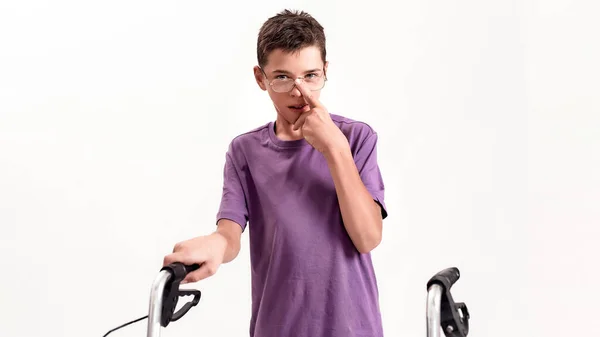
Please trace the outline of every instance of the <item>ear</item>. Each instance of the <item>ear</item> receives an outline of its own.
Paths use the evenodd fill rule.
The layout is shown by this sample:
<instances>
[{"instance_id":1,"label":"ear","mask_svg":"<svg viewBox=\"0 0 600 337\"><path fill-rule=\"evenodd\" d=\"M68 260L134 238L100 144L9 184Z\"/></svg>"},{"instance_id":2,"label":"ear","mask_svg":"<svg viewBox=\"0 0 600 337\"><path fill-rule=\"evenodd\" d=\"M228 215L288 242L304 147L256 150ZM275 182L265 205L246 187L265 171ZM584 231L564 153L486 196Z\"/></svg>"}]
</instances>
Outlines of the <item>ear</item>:
<instances>
[{"instance_id":1,"label":"ear","mask_svg":"<svg viewBox=\"0 0 600 337\"><path fill-rule=\"evenodd\" d=\"M255 66L253 70L254 72L254 76L257 83L261 90L265 91L267 90L265 82L266 79L265 79L264 75L259 66Z\"/></svg>"},{"instance_id":2,"label":"ear","mask_svg":"<svg viewBox=\"0 0 600 337\"><path fill-rule=\"evenodd\" d=\"M324 65L324 73L327 74L327 71L329 62L327 60Z\"/></svg>"}]
</instances>

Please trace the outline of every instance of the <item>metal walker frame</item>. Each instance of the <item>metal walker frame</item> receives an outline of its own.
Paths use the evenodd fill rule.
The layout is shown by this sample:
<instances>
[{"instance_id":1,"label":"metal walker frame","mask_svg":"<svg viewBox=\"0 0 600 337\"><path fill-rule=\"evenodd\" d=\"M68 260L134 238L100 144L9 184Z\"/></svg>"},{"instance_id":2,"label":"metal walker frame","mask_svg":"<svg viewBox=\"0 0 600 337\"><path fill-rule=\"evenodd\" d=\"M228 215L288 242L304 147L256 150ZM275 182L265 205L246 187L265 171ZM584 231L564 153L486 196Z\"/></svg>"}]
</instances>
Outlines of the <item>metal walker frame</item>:
<instances>
[{"instance_id":1,"label":"metal walker frame","mask_svg":"<svg viewBox=\"0 0 600 337\"><path fill-rule=\"evenodd\" d=\"M180 263L174 263L163 268L153 282L151 289L148 318L147 337L160 337L161 329L166 327L170 322L178 320L194 306L198 304L201 296L200 290L180 290L179 285L187 274L199 268L198 265L187 266ZM467 337L469 330L469 322L470 316L465 303L454 303L450 290L460 276L459 268L453 267L442 270L434 275L427 283L427 310L426 315L427 337L441 337L443 332L446 337ZM185 304L179 311L175 312L178 299L183 296L194 296L193 300Z\"/></svg>"}]
</instances>

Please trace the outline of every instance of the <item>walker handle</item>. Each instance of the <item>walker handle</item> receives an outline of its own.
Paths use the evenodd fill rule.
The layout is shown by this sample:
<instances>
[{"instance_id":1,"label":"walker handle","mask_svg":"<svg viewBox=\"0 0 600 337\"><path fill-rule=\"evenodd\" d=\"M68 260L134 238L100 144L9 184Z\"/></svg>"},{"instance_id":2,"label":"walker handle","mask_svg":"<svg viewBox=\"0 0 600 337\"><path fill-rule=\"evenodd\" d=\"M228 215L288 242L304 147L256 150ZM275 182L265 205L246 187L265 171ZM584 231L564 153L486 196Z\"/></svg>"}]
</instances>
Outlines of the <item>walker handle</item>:
<instances>
[{"instance_id":1,"label":"walker handle","mask_svg":"<svg viewBox=\"0 0 600 337\"><path fill-rule=\"evenodd\" d=\"M161 313L161 326L166 327L171 322L179 319L188 312L191 307L197 305L200 299L201 292L196 290L192 291L179 289L180 284L187 274L196 270L200 267L198 264L186 265L179 262L175 262L163 267L160 271L168 271L171 275L171 277L165 285L165 289L163 291L163 301ZM188 303L181 309L177 312L175 312L179 297L188 296L190 295L194 296L193 302Z\"/></svg>"},{"instance_id":2,"label":"walker handle","mask_svg":"<svg viewBox=\"0 0 600 337\"><path fill-rule=\"evenodd\" d=\"M460 273L457 267L452 267L443 270L439 272L430 279L427 284L427 288L434 284L439 284L443 286L446 290L450 290L456 281L460 278Z\"/></svg>"},{"instance_id":3,"label":"walker handle","mask_svg":"<svg viewBox=\"0 0 600 337\"><path fill-rule=\"evenodd\" d=\"M194 264L190 265L184 265L185 273L186 275L198 269L199 269L200 265L198 264Z\"/></svg>"},{"instance_id":4,"label":"walker handle","mask_svg":"<svg viewBox=\"0 0 600 337\"><path fill-rule=\"evenodd\" d=\"M432 310L439 310L438 312L430 313L430 309L428 305L428 324L430 324L429 320L432 319L431 324L428 328L438 331L440 324L446 337L467 337L469 330L469 323L470 315L467 307L465 303L455 303L450 290L460 276L459 270L455 267L451 267L443 270L434 275L427 283L428 295L433 290L439 296L438 300L440 305L438 308L432 307ZM440 336L434 330L432 336ZM438 285L441 289L431 286Z\"/></svg>"}]
</instances>

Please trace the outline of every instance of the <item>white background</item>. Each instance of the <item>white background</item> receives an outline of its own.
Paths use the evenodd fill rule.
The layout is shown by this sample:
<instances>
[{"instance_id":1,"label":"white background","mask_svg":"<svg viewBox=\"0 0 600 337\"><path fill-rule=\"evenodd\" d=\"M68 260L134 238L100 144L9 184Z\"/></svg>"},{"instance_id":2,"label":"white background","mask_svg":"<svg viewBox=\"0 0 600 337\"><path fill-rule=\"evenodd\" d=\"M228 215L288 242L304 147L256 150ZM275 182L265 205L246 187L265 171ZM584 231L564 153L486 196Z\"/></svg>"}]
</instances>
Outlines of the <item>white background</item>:
<instances>
[{"instance_id":1,"label":"white background","mask_svg":"<svg viewBox=\"0 0 600 337\"><path fill-rule=\"evenodd\" d=\"M150 284L176 242L213 231L220 196L224 153L231 138L276 117L267 94L259 90L252 77L257 32L264 20L285 8L306 9L325 26L328 39L329 81L321 97L330 111L368 122L380 133L379 152L390 216L385 222L384 243L372 254L377 268L386 336L425 336L425 285L430 277L443 268L457 266L463 274L452 290L456 301L466 301L471 313L471 336L599 336L598 311L600 192L600 91L599 6L592 1L364 1L351 4L347 1L3 1L0 15L0 336L101 336L113 327L147 314ZM250 311L248 237L246 232L239 259L222 267L213 278L190 286L204 291L201 304L163 331L163 336L247 336ZM111 336L145 336L146 321L115 331Z\"/></svg>"}]
</instances>

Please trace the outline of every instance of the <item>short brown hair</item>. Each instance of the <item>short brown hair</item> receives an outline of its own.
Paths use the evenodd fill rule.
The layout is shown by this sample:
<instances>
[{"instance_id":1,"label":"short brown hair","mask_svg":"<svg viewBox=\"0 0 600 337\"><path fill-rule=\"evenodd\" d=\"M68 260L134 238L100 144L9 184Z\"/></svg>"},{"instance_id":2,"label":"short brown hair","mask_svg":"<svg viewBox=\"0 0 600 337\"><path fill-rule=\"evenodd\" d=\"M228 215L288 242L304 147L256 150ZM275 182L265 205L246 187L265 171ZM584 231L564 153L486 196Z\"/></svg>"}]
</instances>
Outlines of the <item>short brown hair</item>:
<instances>
[{"instance_id":1,"label":"short brown hair","mask_svg":"<svg viewBox=\"0 0 600 337\"><path fill-rule=\"evenodd\" d=\"M315 46L320 49L322 59L325 64L326 60L326 40L324 30L320 23L309 14L303 11L294 11L286 9L266 21L261 28L258 35L257 50L257 54L259 66L263 67L267 64L268 56L273 50L280 49L287 52L294 52L306 47Z\"/></svg>"}]
</instances>

